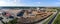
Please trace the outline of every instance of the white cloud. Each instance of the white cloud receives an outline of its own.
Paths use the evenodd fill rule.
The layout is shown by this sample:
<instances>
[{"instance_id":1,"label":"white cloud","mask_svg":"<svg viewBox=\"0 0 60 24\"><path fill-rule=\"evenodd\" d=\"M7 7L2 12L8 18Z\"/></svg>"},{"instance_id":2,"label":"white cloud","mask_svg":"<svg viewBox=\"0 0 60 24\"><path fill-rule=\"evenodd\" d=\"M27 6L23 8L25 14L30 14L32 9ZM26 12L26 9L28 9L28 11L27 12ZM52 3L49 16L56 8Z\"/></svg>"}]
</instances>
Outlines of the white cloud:
<instances>
[{"instance_id":1,"label":"white cloud","mask_svg":"<svg viewBox=\"0 0 60 24\"><path fill-rule=\"evenodd\" d=\"M60 4L60 2L56 2L56 4Z\"/></svg>"},{"instance_id":2,"label":"white cloud","mask_svg":"<svg viewBox=\"0 0 60 24\"><path fill-rule=\"evenodd\" d=\"M0 6L6 5L6 2L2 1L0 1Z\"/></svg>"},{"instance_id":3,"label":"white cloud","mask_svg":"<svg viewBox=\"0 0 60 24\"><path fill-rule=\"evenodd\" d=\"M39 4L42 2L37 2Z\"/></svg>"},{"instance_id":4,"label":"white cloud","mask_svg":"<svg viewBox=\"0 0 60 24\"><path fill-rule=\"evenodd\" d=\"M40 2L36 2L34 3L41 4L41 2Z\"/></svg>"},{"instance_id":5,"label":"white cloud","mask_svg":"<svg viewBox=\"0 0 60 24\"><path fill-rule=\"evenodd\" d=\"M13 0L0 0L0 6L23 6L25 5L20 2L19 4L18 2L19 0L16 1L16 0L11 1Z\"/></svg>"}]
</instances>

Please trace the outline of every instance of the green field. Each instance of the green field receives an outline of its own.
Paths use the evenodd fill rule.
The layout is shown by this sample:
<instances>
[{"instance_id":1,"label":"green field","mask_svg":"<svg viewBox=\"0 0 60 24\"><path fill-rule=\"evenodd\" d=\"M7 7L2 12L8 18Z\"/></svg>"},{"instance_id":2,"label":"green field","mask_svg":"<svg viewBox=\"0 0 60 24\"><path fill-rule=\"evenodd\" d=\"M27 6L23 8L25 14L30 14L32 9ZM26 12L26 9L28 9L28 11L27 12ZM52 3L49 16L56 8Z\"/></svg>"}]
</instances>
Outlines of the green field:
<instances>
[{"instance_id":1,"label":"green field","mask_svg":"<svg viewBox=\"0 0 60 24\"><path fill-rule=\"evenodd\" d=\"M56 19L54 20L53 24L60 24L60 14L58 14Z\"/></svg>"}]
</instances>

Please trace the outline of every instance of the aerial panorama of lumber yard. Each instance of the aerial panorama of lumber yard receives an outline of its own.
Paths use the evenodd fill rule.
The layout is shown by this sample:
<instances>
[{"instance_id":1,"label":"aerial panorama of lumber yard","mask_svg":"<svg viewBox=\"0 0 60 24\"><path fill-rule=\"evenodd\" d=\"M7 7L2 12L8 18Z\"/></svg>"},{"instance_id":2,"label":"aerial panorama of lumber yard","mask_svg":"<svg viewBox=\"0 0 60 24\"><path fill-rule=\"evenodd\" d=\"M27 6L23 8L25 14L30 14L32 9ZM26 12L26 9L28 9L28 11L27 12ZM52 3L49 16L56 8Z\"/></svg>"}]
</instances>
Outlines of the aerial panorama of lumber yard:
<instances>
[{"instance_id":1,"label":"aerial panorama of lumber yard","mask_svg":"<svg viewBox=\"0 0 60 24\"><path fill-rule=\"evenodd\" d=\"M59 21L60 17L59 19L60 13L59 12L60 8L54 7L1 7L0 10L0 23L3 24L54 24L58 23L59 24L60 20Z\"/></svg>"},{"instance_id":2,"label":"aerial panorama of lumber yard","mask_svg":"<svg viewBox=\"0 0 60 24\"><path fill-rule=\"evenodd\" d=\"M60 0L0 0L0 24L60 24Z\"/></svg>"}]
</instances>

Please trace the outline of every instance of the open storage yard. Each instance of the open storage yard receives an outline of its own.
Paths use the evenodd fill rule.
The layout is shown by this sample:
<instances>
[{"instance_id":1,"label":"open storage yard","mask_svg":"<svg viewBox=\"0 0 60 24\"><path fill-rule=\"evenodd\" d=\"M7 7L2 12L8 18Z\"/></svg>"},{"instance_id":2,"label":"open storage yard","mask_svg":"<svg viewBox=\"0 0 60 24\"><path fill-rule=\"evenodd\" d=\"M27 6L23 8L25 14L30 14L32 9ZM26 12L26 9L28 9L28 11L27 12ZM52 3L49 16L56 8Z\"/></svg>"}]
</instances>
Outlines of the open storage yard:
<instances>
[{"instance_id":1,"label":"open storage yard","mask_svg":"<svg viewBox=\"0 0 60 24\"><path fill-rule=\"evenodd\" d=\"M13 21L14 22L17 24L32 24L33 23L34 24L34 23L40 22L51 16L52 15L56 12L55 9L50 9L50 8L41 8L41 9L2 9L2 10L0 10L1 13L0 13L1 17L3 17L3 20L2 21L7 22L7 24L11 23ZM5 20L5 19L7 19ZM13 20L11 21L11 20ZM52 16L53 17L53 16ZM17 22L17 23L16 23Z\"/></svg>"},{"instance_id":2,"label":"open storage yard","mask_svg":"<svg viewBox=\"0 0 60 24\"><path fill-rule=\"evenodd\" d=\"M30 11L27 10L26 10L23 16L23 18L19 18L18 22L19 22L19 24L21 23L20 22L23 23L36 23L37 21L41 21L47 18L55 12L51 10L42 10L36 11L38 10L32 10L31 12L33 13L31 14L32 13L29 14Z\"/></svg>"}]
</instances>

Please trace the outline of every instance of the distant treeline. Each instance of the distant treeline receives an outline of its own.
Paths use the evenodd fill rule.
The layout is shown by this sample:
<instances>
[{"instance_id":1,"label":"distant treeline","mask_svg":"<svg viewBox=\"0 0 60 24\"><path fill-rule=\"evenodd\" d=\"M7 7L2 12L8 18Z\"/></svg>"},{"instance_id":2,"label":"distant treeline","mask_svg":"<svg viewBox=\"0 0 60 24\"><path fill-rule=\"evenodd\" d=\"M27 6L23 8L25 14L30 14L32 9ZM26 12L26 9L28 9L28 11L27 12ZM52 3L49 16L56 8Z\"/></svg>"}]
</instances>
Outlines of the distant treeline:
<instances>
[{"instance_id":1,"label":"distant treeline","mask_svg":"<svg viewBox=\"0 0 60 24\"><path fill-rule=\"evenodd\" d=\"M6 9L36 9L37 7L1 7L1 8ZM39 7L37 8L46 8L44 7Z\"/></svg>"}]
</instances>

